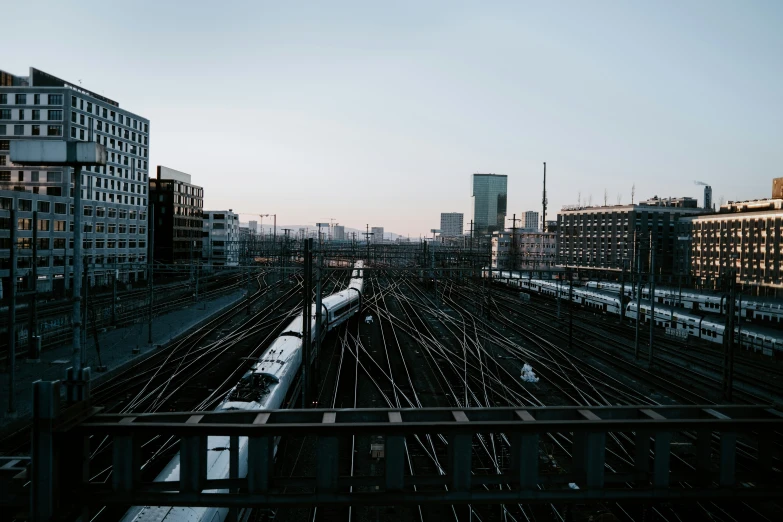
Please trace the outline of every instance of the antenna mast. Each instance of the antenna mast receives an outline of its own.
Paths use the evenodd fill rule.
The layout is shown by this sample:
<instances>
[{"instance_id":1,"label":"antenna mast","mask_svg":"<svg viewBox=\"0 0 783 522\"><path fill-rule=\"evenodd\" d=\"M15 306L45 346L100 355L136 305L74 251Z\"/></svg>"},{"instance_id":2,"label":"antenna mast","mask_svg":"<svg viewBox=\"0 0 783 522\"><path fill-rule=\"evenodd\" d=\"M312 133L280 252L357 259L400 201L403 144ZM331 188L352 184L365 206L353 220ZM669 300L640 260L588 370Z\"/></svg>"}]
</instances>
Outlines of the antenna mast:
<instances>
[{"instance_id":1,"label":"antenna mast","mask_svg":"<svg viewBox=\"0 0 783 522\"><path fill-rule=\"evenodd\" d=\"M542 219L542 232L546 232L546 214L548 199L547 201L546 188L546 162L543 163L544 167L543 188L542 208L543 206Z\"/></svg>"}]
</instances>

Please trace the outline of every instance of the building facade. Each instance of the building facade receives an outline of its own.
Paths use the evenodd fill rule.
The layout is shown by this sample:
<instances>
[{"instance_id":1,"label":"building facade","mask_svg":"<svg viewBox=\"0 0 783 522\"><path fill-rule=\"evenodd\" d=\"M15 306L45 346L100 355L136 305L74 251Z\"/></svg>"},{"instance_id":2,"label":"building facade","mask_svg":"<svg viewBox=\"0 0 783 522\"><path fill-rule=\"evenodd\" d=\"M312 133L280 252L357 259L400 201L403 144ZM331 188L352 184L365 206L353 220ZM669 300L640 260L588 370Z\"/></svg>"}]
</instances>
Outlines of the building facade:
<instances>
[{"instance_id":1,"label":"building facade","mask_svg":"<svg viewBox=\"0 0 783 522\"><path fill-rule=\"evenodd\" d=\"M771 199L741 202L731 202L721 206L718 213L681 219L680 234L689 246L686 264L697 287L715 290L725 289L726 277L733 277L743 292L759 295L783 296L783 272L781 272L783 236L783 199Z\"/></svg>"},{"instance_id":2,"label":"building facade","mask_svg":"<svg viewBox=\"0 0 783 522\"><path fill-rule=\"evenodd\" d=\"M239 216L230 209L226 210L203 211L203 223L204 249L202 254L204 262L210 266L237 266L239 262L240 241L239 232Z\"/></svg>"},{"instance_id":3,"label":"building facade","mask_svg":"<svg viewBox=\"0 0 783 522\"><path fill-rule=\"evenodd\" d=\"M82 209L75 209L83 214L85 255L91 284L102 284L113 279L115 272L120 282L132 282L146 276L147 236L149 120L121 108L117 102L31 67L28 76L17 76L2 72L0 86L0 189L28 193L26 199L38 201L33 195L69 198L72 203L74 174L71 168L18 166L11 163L9 153L11 141L21 139L92 141L100 143L107 147L108 165L88 167L81 172ZM51 256L60 256L59 249L52 249ZM0 257L8 257L8 251L0 251Z\"/></svg>"},{"instance_id":4,"label":"building facade","mask_svg":"<svg viewBox=\"0 0 783 522\"><path fill-rule=\"evenodd\" d=\"M557 266L557 234L525 230L517 230L516 235L512 232L499 232L492 235L492 267L497 269L547 273Z\"/></svg>"},{"instance_id":5,"label":"building facade","mask_svg":"<svg viewBox=\"0 0 783 522\"><path fill-rule=\"evenodd\" d=\"M442 237L455 237L463 235L463 214L454 212L452 213L441 213L440 218L440 228Z\"/></svg>"},{"instance_id":6,"label":"building facade","mask_svg":"<svg viewBox=\"0 0 783 522\"><path fill-rule=\"evenodd\" d=\"M526 211L524 215L524 228L528 230L540 230L539 223L539 213L535 211Z\"/></svg>"},{"instance_id":7,"label":"building facade","mask_svg":"<svg viewBox=\"0 0 783 522\"><path fill-rule=\"evenodd\" d=\"M383 243L384 239L384 227L371 227L370 231L372 234L371 241L375 243Z\"/></svg>"},{"instance_id":8,"label":"building facade","mask_svg":"<svg viewBox=\"0 0 783 522\"><path fill-rule=\"evenodd\" d=\"M558 261L561 265L618 272L624 268L636 270L648 271L651 264L650 245L655 252L654 259L655 273L667 276L670 281L681 271L677 269L677 251L683 247L678 244L677 223L679 219L705 213L704 209L688 206L678 206L683 198L678 200L654 198L637 205L625 205L586 207L564 207L558 215L557 229L558 237Z\"/></svg>"},{"instance_id":9,"label":"building facade","mask_svg":"<svg viewBox=\"0 0 783 522\"><path fill-rule=\"evenodd\" d=\"M203 249L203 188L192 184L190 175L164 166L157 166L157 178L150 179L150 212L155 221L154 240L154 261L170 264L190 264L200 262Z\"/></svg>"},{"instance_id":10,"label":"building facade","mask_svg":"<svg viewBox=\"0 0 783 522\"><path fill-rule=\"evenodd\" d=\"M482 235L505 230L505 224L507 208L507 176L496 174L483 174L475 173L472 180L473 218L475 235Z\"/></svg>"},{"instance_id":11,"label":"building facade","mask_svg":"<svg viewBox=\"0 0 783 522\"><path fill-rule=\"evenodd\" d=\"M341 225L334 225L332 229L332 239L336 241L345 241L345 227Z\"/></svg>"}]
</instances>

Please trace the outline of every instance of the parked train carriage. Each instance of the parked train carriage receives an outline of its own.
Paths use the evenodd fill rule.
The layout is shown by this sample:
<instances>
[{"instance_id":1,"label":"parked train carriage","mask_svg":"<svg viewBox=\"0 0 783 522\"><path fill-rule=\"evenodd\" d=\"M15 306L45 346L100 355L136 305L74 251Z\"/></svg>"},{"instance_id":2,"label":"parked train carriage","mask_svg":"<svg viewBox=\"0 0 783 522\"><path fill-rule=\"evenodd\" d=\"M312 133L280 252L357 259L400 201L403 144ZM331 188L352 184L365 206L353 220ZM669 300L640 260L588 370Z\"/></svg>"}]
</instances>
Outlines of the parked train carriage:
<instances>
[{"instance_id":1,"label":"parked train carriage","mask_svg":"<svg viewBox=\"0 0 783 522\"><path fill-rule=\"evenodd\" d=\"M582 297L582 304L587 308L596 309L608 313L619 315L621 311L622 303L618 295L608 292L592 289L580 288L573 291Z\"/></svg>"}]
</instances>

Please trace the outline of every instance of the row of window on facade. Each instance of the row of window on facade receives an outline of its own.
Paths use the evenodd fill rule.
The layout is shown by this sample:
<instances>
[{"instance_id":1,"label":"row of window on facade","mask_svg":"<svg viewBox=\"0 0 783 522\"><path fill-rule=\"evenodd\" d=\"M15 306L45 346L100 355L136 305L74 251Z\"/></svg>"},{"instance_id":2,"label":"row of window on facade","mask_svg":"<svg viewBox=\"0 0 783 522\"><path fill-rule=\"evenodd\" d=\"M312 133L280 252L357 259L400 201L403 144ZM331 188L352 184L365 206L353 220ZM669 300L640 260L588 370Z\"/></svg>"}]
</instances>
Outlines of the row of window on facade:
<instances>
[{"instance_id":1,"label":"row of window on facade","mask_svg":"<svg viewBox=\"0 0 783 522\"><path fill-rule=\"evenodd\" d=\"M10 98L8 93L0 93L0 105L9 105L9 99L14 99L14 105L27 105L29 99L33 105L41 105L42 100L46 100L47 105L63 105L63 94L47 94L43 95L38 93L33 94L29 96L26 94L12 94Z\"/></svg>"},{"instance_id":2,"label":"row of window on facade","mask_svg":"<svg viewBox=\"0 0 783 522\"><path fill-rule=\"evenodd\" d=\"M96 102L94 114L97 116L114 121L140 131L142 131L142 123L135 119L116 112L100 106ZM85 105L85 100L72 95L71 100L71 107L93 114L93 103L88 101ZM147 123L143 123L143 132L148 134L149 130Z\"/></svg>"},{"instance_id":3,"label":"row of window on facade","mask_svg":"<svg viewBox=\"0 0 783 522\"><path fill-rule=\"evenodd\" d=\"M89 255L85 256L85 264L89 266L96 265L113 266L117 264L135 263L139 262L142 263L146 261L146 254L118 254L109 256L105 255ZM36 266L39 268L54 268L74 265L72 256L55 255L53 256L38 256ZM19 256L17 259L17 269L25 269L32 268L34 259L30 256ZM10 259L0 257L0 270L10 270Z\"/></svg>"},{"instance_id":4,"label":"row of window on facade","mask_svg":"<svg viewBox=\"0 0 783 522\"><path fill-rule=\"evenodd\" d=\"M41 109L13 109L0 109L0 120L25 121L25 120L38 121L42 120ZM63 110L45 110L43 115L46 116L43 120L56 121L61 121L63 118Z\"/></svg>"},{"instance_id":5,"label":"row of window on facade","mask_svg":"<svg viewBox=\"0 0 783 522\"><path fill-rule=\"evenodd\" d=\"M87 233L93 233L124 234L129 234L133 235L137 234L146 235L146 226L138 226L134 224L97 222L93 226L93 223L83 223L83 231ZM60 220L38 219L36 228L40 231L69 232L74 232L74 225L73 221ZM33 227L33 218L17 218L17 230L22 231L30 231ZM10 218L4 217L0 217L0 230L10 230Z\"/></svg>"},{"instance_id":6,"label":"row of window on facade","mask_svg":"<svg viewBox=\"0 0 783 522\"><path fill-rule=\"evenodd\" d=\"M146 240L106 239L89 239L83 239L83 248L88 249L127 249L146 248ZM74 246L74 238L37 238L37 248L40 250L54 250L65 249L67 241L68 248L72 250ZM16 245L17 249L22 250L32 250L33 246L33 239L29 237L17 238ZM0 238L0 249L9 249L11 244L10 238Z\"/></svg>"},{"instance_id":7,"label":"row of window on facade","mask_svg":"<svg viewBox=\"0 0 783 522\"><path fill-rule=\"evenodd\" d=\"M87 117L85 120L85 115L72 112L71 115L71 122L83 126L87 126L89 130L95 130L98 132L103 132L141 144L148 145L148 138L140 133L126 129L119 128L115 125L105 124L105 129L102 121L100 120L94 125L92 117ZM132 145L133 152L135 155L137 149L136 145ZM107 136L103 136L105 145ZM114 143L115 139L110 139L110 142ZM139 146L140 151L144 149ZM19 119L24 119L20 117ZM49 111L53 112L57 111Z\"/></svg>"},{"instance_id":8,"label":"row of window on facade","mask_svg":"<svg viewBox=\"0 0 783 522\"><path fill-rule=\"evenodd\" d=\"M48 136L59 137L63 136L62 125L46 125L43 130L41 125L26 125L20 124L9 126L5 124L0 124L0 136L7 136L11 135L18 136L26 136L25 127L30 127L30 135L35 136L45 135ZM9 127L13 127L12 130L13 134L9 134Z\"/></svg>"}]
</instances>

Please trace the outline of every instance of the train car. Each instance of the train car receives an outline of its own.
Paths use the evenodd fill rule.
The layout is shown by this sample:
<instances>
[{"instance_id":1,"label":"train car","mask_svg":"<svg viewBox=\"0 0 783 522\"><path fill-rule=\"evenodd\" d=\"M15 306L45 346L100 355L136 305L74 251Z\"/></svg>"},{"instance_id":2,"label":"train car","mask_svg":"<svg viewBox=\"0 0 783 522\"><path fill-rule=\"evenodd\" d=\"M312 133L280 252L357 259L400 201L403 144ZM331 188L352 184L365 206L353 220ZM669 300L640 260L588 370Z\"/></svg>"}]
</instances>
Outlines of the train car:
<instances>
[{"instance_id":1,"label":"train car","mask_svg":"<svg viewBox=\"0 0 783 522\"><path fill-rule=\"evenodd\" d=\"M302 360L304 315L300 314L286 326L282 332L263 353L261 357L230 391L216 411L280 409L299 372ZM228 508L196 507L134 506L126 512L120 522L222 522L227 520ZM336 328L360 309L363 286L363 264L360 260L355 266L347 289L328 296L322 299L322 321L326 331ZM229 479L230 461L230 437L212 436L207 439L207 479ZM178 482L180 471L180 457L178 453L156 477L155 482ZM238 437L239 466L238 475L243 478L247 473L248 438ZM315 314L311 319L311 330L315 336Z\"/></svg>"}]
</instances>

